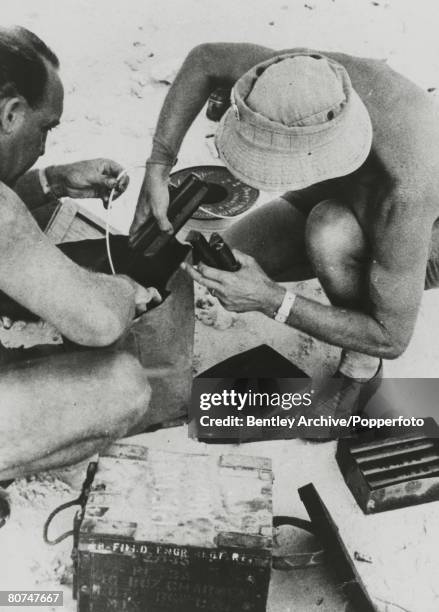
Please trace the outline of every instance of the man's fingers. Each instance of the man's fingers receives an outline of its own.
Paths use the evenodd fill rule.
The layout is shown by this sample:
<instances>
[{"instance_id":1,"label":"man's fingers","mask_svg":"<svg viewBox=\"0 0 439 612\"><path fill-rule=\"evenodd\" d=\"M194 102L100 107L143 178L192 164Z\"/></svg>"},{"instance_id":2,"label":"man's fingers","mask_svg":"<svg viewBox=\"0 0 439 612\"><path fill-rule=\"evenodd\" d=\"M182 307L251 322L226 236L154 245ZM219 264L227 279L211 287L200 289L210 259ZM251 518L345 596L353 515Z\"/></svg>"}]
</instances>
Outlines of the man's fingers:
<instances>
[{"instance_id":1,"label":"man's fingers","mask_svg":"<svg viewBox=\"0 0 439 612\"><path fill-rule=\"evenodd\" d=\"M129 183L129 178L125 174L122 178L117 181L115 181L115 183L112 188L111 186L110 194L113 193L113 198L114 200L124 193Z\"/></svg>"},{"instance_id":2,"label":"man's fingers","mask_svg":"<svg viewBox=\"0 0 439 612\"><path fill-rule=\"evenodd\" d=\"M102 183L107 189L111 191L112 189L116 187L117 183L117 182L116 178L104 178L102 182Z\"/></svg>"},{"instance_id":3,"label":"man's fingers","mask_svg":"<svg viewBox=\"0 0 439 612\"><path fill-rule=\"evenodd\" d=\"M248 264L255 260L254 259L254 258L249 255L242 252L237 249L232 249L233 254L239 263L242 265Z\"/></svg>"},{"instance_id":4,"label":"man's fingers","mask_svg":"<svg viewBox=\"0 0 439 612\"><path fill-rule=\"evenodd\" d=\"M148 304L146 303L136 303L135 310L135 314L137 318L148 311Z\"/></svg>"},{"instance_id":5,"label":"man's fingers","mask_svg":"<svg viewBox=\"0 0 439 612\"><path fill-rule=\"evenodd\" d=\"M118 197L128 187L129 179L125 168L113 160L109 159L96 160L102 164L100 172L102 177L101 180L101 186L106 188L109 192L114 189L114 198Z\"/></svg>"},{"instance_id":6,"label":"man's fingers","mask_svg":"<svg viewBox=\"0 0 439 612\"><path fill-rule=\"evenodd\" d=\"M159 227L161 231L165 232L170 234L173 233L173 227L166 215L160 211L156 210L153 213Z\"/></svg>"},{"instance_id":7,"label":"man's fingers","mask_svg":"<svg viewBox=\"0 0 439 612\"><path fill-rule=\"evenodd\" d=\"M12 327L13 323L12 319L6 316L1 316L0 318L1 326L5 329L9 329Z\"/></svg>"},{"instance_id":8,"label":"man's fingers","mask_svg":"<svg viewBox=\"0 0 439 612\"><path fill-rule=\"evenodd\" d=\"M103 179L102 184L98 186L97 191L98 195L101 199L105 208L107 208L109 203L110 197L115 200L125 191L129 183L129 178L126 174L118 180L113 178L107 178Z\"/></svg>"},{"instance_id":9,"label":"man's fingers","mask_svg":"<svg viewBox=\"0 0 439 612\"><path fill-rule=\"evenodd\" d=\"M180 267L186 272L187 272L192 279L208 289L212 291L213 290L219 292L222 290L222 286L217 281L206 278L195 268L189 264L183 263Z\"/></svg>"},{"instance_id":10,"label":"man's fingers","mask_svg":"<svg viewBox=\"0 0 439 612\"><path fill-rule=\"evenodd\" d=\"M204 277L208 279L217 281L219 282L223 280L225 274L230 274L230 273L218 270L219 269L214 268L202 263L198 264L198 269Z\"/></svg>"},{"instance_id":11,"label":"man's fingers","mask_svg":"<svg viewBox=\"0 0 439 612\"><path fill-rule=\"evenodd\" d=\"M96 160L102 162L102 173L115 179L123 172L124 168L120 164L115 161L111 159L105 159L101 160Z\"/></svg>"},{"instance_id":12,"label":"man's fingers","mask_svg":"<svg viewBox=\"0 0 439 612\"><path fill-rule=\"evenodd\" d=\"M150 196L150 203L153 215L156 220L159 227L163 232L172 233L173 231L173 227L169 220L167 216L167 210L169 201L159 197L156 199L152 196Z\"/></svg>"},{"instance_id":13,"label":"man's fingers","mask_svg":"<svg viewBox=\"0 0 439 612\"><path fill-rule=\"evenodd\" d=\"M148 217L142 213L143 214L137 214L137 211L136 214L134 218L130 227L129 234L129 239L130 243L132 243L136 237L140 229L146 221Z\"/></svg>"},{"instance_id":14,"label":"man's fingers","mask_svg":"<svg viewBox=\"0 0 439 612\"><path fill-rule=\"evenodd\" d=\"M117 187L118 195L120 195L124 193L128 186L130 181L128 174L125 174L119 179Z\"/></svg>"},{"instance_id":15,"label":"man's fingers","mask_svg":"<svg viewBox=\"0 0 439 612\"><path fill-rule=\"evenodd\" d=\"M136 316L146 313L149 309L149 304L158 304L162 302L162 298L160 294L156 288L152 287L145 288L139 285L137 291L135 298L135 302Z\"/></svg>"},{"instance_id":16,"label":"man's fingers","mask_svg":"<svg viewBox=\"0 0 439 612\"><path fill-rule=\"evenodd\" d=\"M140 230L144 225L153 215L152 211L147 202L144 196L140 195L138 201L135 213L129 232L131 242L135 239L137 235Z\"/></svg>"},{"instance_id":17,"label":"man's fingers","mask_svg":"<svg viewBox=\"0 0 439 612\"><path fill-rule=\"evenodd\" d=\"M146 289L147 293L148 291L149 301L153 303L158 304L162 302L162 297L158 290L154 287L150 287Z\"/></svg>"},{"instance_id":18,"label":"man's fingers","mask_svg":"<svg viewBox=\"0 0 439 612\"><path fill-rule=\"evenodd\" d=\"M158 303L162 301L161 295L155 287L150 287L146 288L138 284L135 299L136 304L147 304L151 302Z\"/></svg>"}]
</instances>

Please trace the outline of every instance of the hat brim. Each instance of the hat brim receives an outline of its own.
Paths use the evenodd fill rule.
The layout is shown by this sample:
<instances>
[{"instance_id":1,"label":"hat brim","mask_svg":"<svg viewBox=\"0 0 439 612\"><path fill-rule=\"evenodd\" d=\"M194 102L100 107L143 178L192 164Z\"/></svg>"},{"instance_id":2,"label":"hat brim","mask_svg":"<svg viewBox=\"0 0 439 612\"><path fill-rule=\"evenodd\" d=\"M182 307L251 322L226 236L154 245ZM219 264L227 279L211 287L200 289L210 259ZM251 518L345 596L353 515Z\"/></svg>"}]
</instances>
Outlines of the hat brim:
<instances>
[{"instance_id":1,"label":"hat brim","mask_svg":"<svg viewBox=\"0 0 439 612\"><path fill-rule=\"evenodd\" d=\"M264 191L274 191L299 190L320 182L352 173L362 165L369 154L372 143L372 126L368 111L356 92L352 90L350 103L343 114L343 120L336 120L332 129L320 133L318 138L314 136L310 138L292 137L292 150L286 151L259 145L250 139L246 130L240 130L240 120L231 107L223 117L216 135L216 144L220 157L227 167L237 178L251 186Z\"/></svg>"}]
</instances>

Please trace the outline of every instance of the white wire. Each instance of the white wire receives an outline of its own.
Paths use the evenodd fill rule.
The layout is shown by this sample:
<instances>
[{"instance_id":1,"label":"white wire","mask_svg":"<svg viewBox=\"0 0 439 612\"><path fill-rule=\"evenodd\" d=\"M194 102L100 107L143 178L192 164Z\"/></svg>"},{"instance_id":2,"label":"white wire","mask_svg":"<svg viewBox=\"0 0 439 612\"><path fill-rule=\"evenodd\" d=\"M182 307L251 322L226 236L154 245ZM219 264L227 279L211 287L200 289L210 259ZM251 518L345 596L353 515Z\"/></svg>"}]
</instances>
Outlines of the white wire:
<instances>
[{"instance_id":1,"label":"white wire","mask_svg":"<svg viewBox=\"0 0 439 612\"><path fill-rule=\"evenodd\" d=\"M112 274L115 275L116 273L111 253L110 242L110 218L115 192L116 188L121 178L127 174L128 169L123 169L116 178L116 182L110 193L108 203L105 227L105 237L107 256ZM197 209L212 216L211 217L228 220L241 216L242 215L229 216L218 214L202 206ZM145 167L142 165L137 165L132 168Z\"/></svg>"},{"instance_id":2,"label":"white wire","mask_svg":"<svg viewBox=\"0 0 439 612\"><path fill-rule=\"evenodd\" d=\"M123 169L116 178L116 182L110 193L109 197L106 217L105 230L105 238L107 254L108 259L111 271L114 276L116 273L111 254L110 243L110 223L109 225L111 211L113 203L116 188L120 180L123 176L127 174L127 169Z\"/></svg>"},{"instance_id":3,"label":"white wire","mask_svg":"<svg viewBox=\"0 0 439 612\"><path fill-rule=\"evenodd\" d=\"M127 174L128 169L143 168L146 166L143 164L138 164L134 165L129 167L131 168L126 168L120 172L116 179L116 182L110 193L108 202L106 218L105 229L105 238L107 255L111 271L114 276L116 273L111 254L110 243L109 239L110 233L110 223L109 225L111 211L113 203L116 188L120 180L123 176Z\"/></svg>"}]
</instances>

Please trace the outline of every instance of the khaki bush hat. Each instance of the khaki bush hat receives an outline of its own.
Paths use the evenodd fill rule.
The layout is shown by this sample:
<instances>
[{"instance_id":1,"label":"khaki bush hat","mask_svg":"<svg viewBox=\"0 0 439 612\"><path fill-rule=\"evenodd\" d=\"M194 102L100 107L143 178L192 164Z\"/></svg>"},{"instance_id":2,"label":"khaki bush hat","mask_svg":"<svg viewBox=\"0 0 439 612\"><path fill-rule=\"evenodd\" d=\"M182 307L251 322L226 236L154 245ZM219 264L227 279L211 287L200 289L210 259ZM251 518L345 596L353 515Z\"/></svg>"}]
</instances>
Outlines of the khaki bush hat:
<instances>
[{"instance_id":1,"label":"khaki bush hat","mask_svg":"<svg viewBox=\"0 0 439 612\"><path fill-rule=\"evenodd\" d=\"M301 51L277 56L255 66L238 80L232 90L231 97L232 104L221 120L216 137L216 145L221 158L235 176L253 187L266 191L298 190L322 181L350 174L363 164L370 152L372 141L372 126L367 109L353 88L348 73L340 64L318 53Z\"/></svg>"}]
</instances>

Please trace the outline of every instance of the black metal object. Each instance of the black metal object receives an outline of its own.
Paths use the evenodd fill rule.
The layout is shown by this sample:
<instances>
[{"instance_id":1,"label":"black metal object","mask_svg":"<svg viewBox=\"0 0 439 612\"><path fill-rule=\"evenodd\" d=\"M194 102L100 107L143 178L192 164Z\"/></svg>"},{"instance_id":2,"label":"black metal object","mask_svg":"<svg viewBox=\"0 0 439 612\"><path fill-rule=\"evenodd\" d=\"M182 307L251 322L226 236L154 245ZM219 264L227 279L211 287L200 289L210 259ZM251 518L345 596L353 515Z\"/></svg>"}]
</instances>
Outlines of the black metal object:
<instances>
[{"instance_id":1,"label":"black metal object","mask_svg":"<svg viewBox=\"0 0 439 612\"><path fill-rule=\"evenodd\" d=\"M208 100L206 112L206 115L209 120L216 122L220 121L222 117L231 104L230 96L232 90L224 88L218 88L211 94Z\"/></svg>"},{"instance_id":2,"label":"black metal object","mask_svg":"<svg viewBox=\"0 0 439 612\"><path fill-rule=\"evenodd\" d=\"M271 347L264 344L234 355L216 364L196 376L192 388L192 406L191 417L195 416L199 401L199 393L204 392L215 393L233 389L237 392L244 393L250 391L260 393L281 393L280 387L281 379L289 379L296 380L298 392L305 387L308 376L293 363ZM198 427L198 418L193 418L190 424L190 432L198 441L211 444L242 443L276 439L286 439L290 437L287 429L241 426L228 428L231 437L218 436L218 428L214 426ZM270 417L277 408L256 409L244 407L240 412L242 417L251 414L260 417ZM221 406L211 408L211 417L217 409L218 415L225 416L224 410Z\"/></svg>"},{"instance_id":3,"label":"black metal object","mask_svg":"<svg viewBox=\"0 0 439 612\"><path fill-rule=\"evenodd\" d=\"M234 272L239 270L241 266L234 256L231 250L221 236L217 233L212 233L210 240L210 245L212 249L215 254L218 264L218 269Z\"/></svg>"},{"instance_id":4,"label":"black metal object","mask_svg":"<svg viewBox=\"0 0 439 612\"><path fill-rule=\"evenodd\" d=\"M166 508L167 499L163 499L161 516L144 518L150 527L141 527L137 521L142 514L129 514L129 501L126 512L117 509L124 484L118 485L118 478L132 484L140 493L148 480L147 460L152 460L149 449L126 445L114 445L102 459L102 472L96 474L85 512L75 526L74 567L78 612L173 612L177 610L184 612L208 611L213 612L234 612L238 610L264 612L270 579L272 538L270 534L261 533L257 530L264 525L264 519L259 519L257 514L266 508L270 524L270 500L259 497L263 491L271 490L271 467L264 459L247 460L244 467L232 456L229 464L226 459L219 461L225 477L229 479L236 463L241 478L249 478L258 492L258 507L253 510L242 510L250 513L258 527L236 532L218 531L213 540L206 536L206 545L183 544L178 536L178 524L174 522L175 512ZM153 521L167 525L170 540L163 540L163 534L155 541L136 535L154 532ZM172 497L172 474L167 473L166 460L152 478L160 475L167 480ZM190 542L192 529L189 523L182 523L181 530L186 529L184 539ZM145 482L134 484L140 473L144 474ZM155 494L159 495L161 482L157 482ZM197 457L192 457L193 465L197 465ZM129 484L127 491L134 491Z\"/></svg>"},{"instance_id":5,"label":"black metal object","mask_svg":"<svg viewBox=\"0 0 439 612\"><path fill-rule=\"evenodd\" d=\"M191 230L185 240L192 245L192 252L193 262L196 266L200 261L211 267L217 268L217 262L208 242L204 235L199 232Z\"/></svg>"},{"instance_id":6,"label":"black metal object","mask_svg":"<svg viewBox=\"0 0 439 612\"><path fill-rule=\"evenodd\" d=\"M174 229L171 235L161 232L155 220L150 218L130 244L126 236L118 235L110 235L109 241L113 261L117 273L126 274L145 287L156 287L164 299L168 294L166 287L169 280L190 251L189 245L182 244L174 236L190 217L209 219L215 218L215 213L232 217L243 212L253 205L259 194L258 190L251 188L232 176L230 172L222 166L198 166L180 170L171 175L169 217ZM57 247L77 264L93 271L111 274L104 240L93 239L61 244ZM39 317L0 291L0 314L15 320L36 321ZM204 214L197 210L201 206L205 209Z\"/></svg>"},{"instance_id":7,"label":"black metal object","mask_svg":"<svg viewBox=\"0 0 439 612\"><path fill-rule=\"evenodd\" d=\"M330 567L341 584L346 595L351 601L356 612L378 612L376 607L369 596L361 579L354 565L340 536L339 531L313 484L309 484L298 489L299 495L306 508L316 535L325 550L325 555Z\"/></svg>"},{"instance_id":8,"label":"black metal object","mask_svg":"<svg viewBox=\"0 0 439 612\"><path fill-rule=\"evenodd\" d=\"M194 612L201 610L212 612L234 612L238 610L257 612L265 612L266 600L271 569L271 556L267 553L221 547L210 549L186 546L172 546L150 542L136 541L121 537L103 537L81 538L78 575L78 612L118 612L122 609L129 612ZM99 590L89 588L90 583L100 586Z\"/></svg>"},{"instance_id":9,"label":"black metal object","mask_svg":"<svg viewBox=\"0 0 439 612\"><path fill-rule=\"evenodd\" d=\"M106 518L111 512L111 494L96 476L97 466L93 461L89 466L80 497L56 509L47 520L44 533L46 542L54 544L73 534L72 556L74 563L73 597L77 600L77 612L173 612L177 610L184 612L230 612L241 611L265 612L271 569L286 570L316 566L324 561L324 552L320 550L283 555L273 554L270 534L218 532L215 547L205 547L139 540L133 536L135 524ZM48 540L47 533L51 521L57 513L75 504L81 506L74 519L73 529L54 540ZM315 535L314 526L308 521L294 517L277 516L273 518L273 528L289 525ZM129 450L119 456L133 459L133 471L148 449L125 446ZM257 476L263 482L267 481L259 470L265 470L263 461L258 459L254 470L248 463L249 478ZM118 468L115 462L116 472L112 478L118 479ZM232 456L230 466L234 465Z\"/></svg>"},{"instance_id":10,"label":"black metal object","mask_svg":"<svg viewBox=\"0 0 439 612\"><path fill-rule=\"evenodd\" d=\"M219 165L201 165L181 169L171 174L170 178L173 185L178 188L190 174L194 174L208 185L208 190L198 210L194 212L192 218L199 220L215 220L219 214L220 217L232 218L245 212L251 208L259 197L259 191L247 185L232 175L228 169Z\"/></svg>"},{"instance_id":11,"label":"black metal object","mask_svg":"<svg viewBox=\"0 0 439 612\"><path fill-rule=\"evenodd\" d=\"M194 263L202 262L216 269L233 272L239 270L241 266L224 240L218 233L213 233L208 242L203 235L196 231L192 231L187 235L187 240L191 245L193 249Z\"/></svg>"},{"instance_id":12,"label":"black metal object","mask_svg":"<svg viewBox=\"0 0 439 612\"><path fill-rule=\"evenodd\" d=\"M146 257L155 257L171 239L181 228L184 224L193 214L202 202L208 191L209 187L204 181L199 179L195 174L191 173L178 186L170 185L170 202L168 212L168 217L173 227L173 234L171 235L162 232L159 227L156 220L152 217L142 226L133 239L131 243L132 249Z\"/></svg>"},{"instance_id":13,"label":"black metal object","mask_svg":"<svg viewBox=\"0 0 439 612\"><path fill-rule=\"evenodd\" d=\"M43 529L43 538L46 544L51 545L56 545L68 537L73 536L73 546L71 556L73 563L73 583L72 587L73 593L73 597L76 598L77 590L79 530L83 519L87 501L94 478L97 468L97 462L90 462L87 469L86 477L82 486L81 492L78 498L60 505L50 514L45 523ZM73 520L73 529L62 534L53 540L49 538L48 533L51 523L57 515L67 509L77 505L79 508Z\"/></svg>"},{"instance_id":14,"label":"black metal object","mask_svg":"<svg viewBox=\"0 0 439 612\"><path fill-rule=\"evenodd\" d=\"M97 468L97 462L91 462L88 466L85 480L82 486L81 492L78 498L62 504L52 511L46 521L43 528L43 538L46 544L55 545L59 543L68 537L74 534L75 529L64 533L54 539L50 539L48 535L49 528L54 518L63 511L71 507L78 505L80 508L79 512L80 516L79 522L81 521L90 490Z\"/></svg>"},{"instance_id":15,"label":"black metal object","mask_svg":"<svg viewBox=\"0 0 439 612\"><path fill-rule=\"evenodd\" d=\"M359 505L366 514L379 512L439 500L439 428L434 419L426 419L423 428L407 430L403 433L393 431L391 436L381 440L372 433L366 432L353 438L339 440L336 456L337 461L346 483Z\"/></svg>"},{"instance_id":16,"label":"black metal object","mask_svg":"<svg viewBox=\"0 0 439 612\"><path fill-rule=\"evenodd\" d=\"M265 612L271 569L288 571L321 565L325 558L325 553L321 550L293 554L285 556L272 555L267 551L223 546L213 549L185 546L173 546L148 542L134 541L127 538L103 536L99 539L91 533L89 537L81 536L76 581L79 586L77 593L78 612L119 612L121 604L126 612L195 612L199 611L214 612ZM314 533L311 523L290 517L274 517L274 526L290 525ZM94 585L102 585L99 591L88 588L92 576Z\"/></svg>"}]
</instances>

